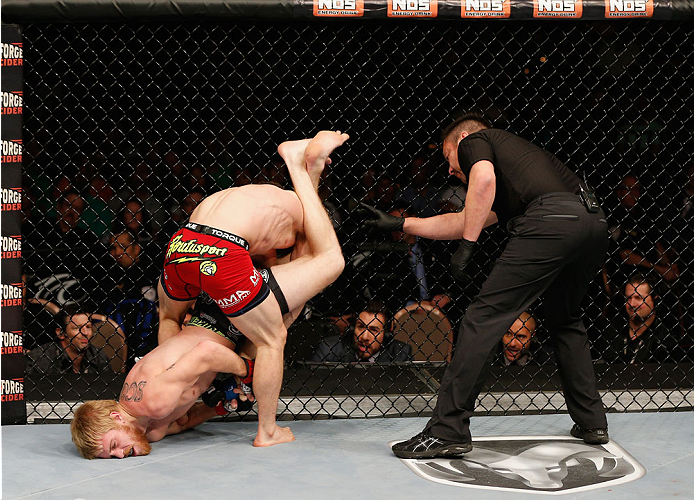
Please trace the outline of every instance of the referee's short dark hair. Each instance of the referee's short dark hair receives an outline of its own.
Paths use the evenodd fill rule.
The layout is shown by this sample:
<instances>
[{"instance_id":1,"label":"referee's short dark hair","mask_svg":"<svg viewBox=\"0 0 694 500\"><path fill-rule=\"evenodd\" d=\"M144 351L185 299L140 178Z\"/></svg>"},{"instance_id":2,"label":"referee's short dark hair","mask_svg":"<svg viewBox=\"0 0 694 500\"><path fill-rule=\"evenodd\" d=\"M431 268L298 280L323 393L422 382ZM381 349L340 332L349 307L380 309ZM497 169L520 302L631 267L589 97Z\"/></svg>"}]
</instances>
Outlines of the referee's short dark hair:
<instances>
[{"instance_id":1,"label":"referee's short dark hair","mask_svg":"<svg viewBox=\"0 0 694 500\"><path fill-rule=\"evenodd\" d=\"M454 132L465 130L467 130L472 133L481 130L491 128L493 127L492 123L483 115L477 112L469 112L455 118L450 124L443 129L441 136L441 140L444 141Z\"/></svg>"}]
</instances>

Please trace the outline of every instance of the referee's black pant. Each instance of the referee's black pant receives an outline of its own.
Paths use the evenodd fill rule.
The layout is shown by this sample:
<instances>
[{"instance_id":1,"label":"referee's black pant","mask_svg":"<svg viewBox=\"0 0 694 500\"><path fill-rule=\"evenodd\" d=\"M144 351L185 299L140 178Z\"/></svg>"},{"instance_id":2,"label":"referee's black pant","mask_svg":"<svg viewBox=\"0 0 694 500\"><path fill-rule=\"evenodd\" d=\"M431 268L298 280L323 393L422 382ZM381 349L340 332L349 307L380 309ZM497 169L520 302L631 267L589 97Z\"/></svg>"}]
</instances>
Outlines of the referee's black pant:
<instances>
[{"instance_id":1,"label":"referee's black pant","mask_svg":"<svg viewBox=\"0 0 694 500\"><path fill-rule=\"evenodd\" d=\"M435 436L459 442L471 442L469 425L476 401L486 379L499 341L520 314L542 295L545 315L544 325L552 341L569 413L574 421L585 429L608 427L605 412L596 384L587 335L580 316L580 304L592 280L604 262L608 246L607 226L603 212L589 213L576 194L552 193L540 197L529 204L525 213L509 222L510 240L478 294L469 306L461 323L454 355L444 374L433 416L425 427Z\"/></svg>"}]
</instances>

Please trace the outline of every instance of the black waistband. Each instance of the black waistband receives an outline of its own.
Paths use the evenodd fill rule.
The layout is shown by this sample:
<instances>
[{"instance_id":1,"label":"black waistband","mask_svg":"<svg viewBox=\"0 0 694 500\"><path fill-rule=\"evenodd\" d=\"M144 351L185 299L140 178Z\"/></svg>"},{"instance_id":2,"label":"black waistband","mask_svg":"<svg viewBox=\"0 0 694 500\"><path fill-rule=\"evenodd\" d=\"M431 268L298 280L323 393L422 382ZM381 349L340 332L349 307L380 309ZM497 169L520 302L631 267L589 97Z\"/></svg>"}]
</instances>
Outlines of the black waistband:
<instances>
[{"instance_id":1,"label":"black waistband","mask_svg":"<svg viewBox=\"0 0 694 500\"><path fill-rule=\"evenodd\" d=\"M578 194L567 192L553 192L541 195L531 201L526 207L529 208L539 205L543 204L544 201L549 201L553 200L562 201L571 201L583 204L582 200Z\"/></svg>"},{"instance_id":2,"label":"black waistband","mask_svg":"<svg viewBox=\"0 0 694 500\"><path fill-rule=\"evenodd\" d=\"M187 222L184 227L189 230L203 234L224 239L241 247L248 251L249 249L249 243L243 238L234 234L208 226L196 223Z\"/></svg>"}]
</instances>

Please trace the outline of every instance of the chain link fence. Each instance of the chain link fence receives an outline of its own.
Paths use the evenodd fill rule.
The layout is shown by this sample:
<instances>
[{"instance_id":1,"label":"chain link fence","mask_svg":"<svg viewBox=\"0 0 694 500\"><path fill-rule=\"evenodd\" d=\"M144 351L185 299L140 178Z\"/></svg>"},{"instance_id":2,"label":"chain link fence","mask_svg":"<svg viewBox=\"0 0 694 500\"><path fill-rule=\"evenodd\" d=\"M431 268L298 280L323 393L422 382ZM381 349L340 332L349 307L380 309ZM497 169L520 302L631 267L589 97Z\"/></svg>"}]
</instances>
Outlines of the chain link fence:
<instances>
[{"instance_id":1,"label":"chain link fence","mask_svg":"<svg viewBox=\"0 0 694 500\"><path fill-rule=\"evenodd\" d=\"M348 145L337 151L320 192L340 240L348 266L339 279L309 303L289 332L279 418L357 417L429 414L464 311L506 243L502 228L484 231L473 263L474 283L464 288L452 280L447 266L456 242L432 242L365 230L355 209L362 202L384 210L423 216L461 209L465 190L450 177L438 145L438 133L456 111L480 110L496 124L549 149L595 187L608 215L613 247L583 306L600 388L605 404L613 411L692 409L692 234L694 182L692 96L692 24L638 20L619 22L325 22L321 21L197 23L32 24L24 28L25 78L24 273L27 291L24 346L28 353L25 383L28 422L65 421L83 399L117 398L127 369L157 344L156 285L167 241L201 199L217 190L249 183L269 182L292 188L275 148L284 140L312 136L320 129L340 129L352 135ZM566 411L539 302L503 337L478 408L482 414ZM82 312L91 313L94 334L79 371L57 346L70 340L60 311L75 319ZM385 304L391 322L379 354L356 347L373 299ZM643 327L647 334L628 342L630 319L633 330Z\"/></svg>"}]
</instances>

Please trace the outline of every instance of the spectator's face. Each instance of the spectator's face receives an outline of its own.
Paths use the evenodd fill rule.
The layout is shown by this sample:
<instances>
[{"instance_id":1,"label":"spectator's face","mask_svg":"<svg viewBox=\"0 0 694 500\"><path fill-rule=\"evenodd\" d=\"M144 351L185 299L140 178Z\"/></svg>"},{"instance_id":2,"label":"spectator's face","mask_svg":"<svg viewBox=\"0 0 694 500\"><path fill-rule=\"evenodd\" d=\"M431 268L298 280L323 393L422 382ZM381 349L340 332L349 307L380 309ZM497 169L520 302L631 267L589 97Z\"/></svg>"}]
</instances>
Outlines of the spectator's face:
<instances>
[{"instance_id":1,"label":"spectator's face","mask_svg":"<svg viewBox=\"0 0 694 500\"><path fill-rule=\"evenodd\" d=\"M84 314L76 314L69 318L67 325L62 329L58 329L57 333L64 347L72 346L77 352L82 352L86 350L93 334L93 330L91 321L88 315Z\"/></svg>"},{"instance_id":2,"label":"spectator's face","mask_svg":"<svg viewBox=\"0 0 694 500\"><path fill-rule=\"evenodd\" d=\"M81 197L75 194L68 194L66 198L59 201L56 208L60 219L71 229L78 225L81 215L85 208L85 202Z\"/></svg>"},{"instance_id":3,"label":"spectator's face","mask_svg":"<svg viewBox=\"0 0 694 500\"><path fill-rule=\"evenodd\" d=\"M395 197L396 191L396 186L392 179L386 178L382 178L384 179L379 179L376 185L377 197L377 202L382 206L386 206L390 204Z\"/></svg>"},{"instance_id":4,"label":"spectator's face","mask_svg":"<svg viewBox=\"0 0 694 500\"><path fill-rule=\"evenodd\" d=\"M113 197L114 193L111 187L102 177L96 177L92 179L90 185L89 194L93 197L102 199L105 202L109 202Z\"/></svg>"},{"instance_id":5,"label":"spectator's face","mask_svg":"<svg viewBox=\"0 0 694 500\"><path fill-rule=\"evenodd\" d=\"M376 175L374 169L369 169L361 176L360 182L362 186L368 189L372 187L376 184Z\"/></svg>"},{"instance_id":6,"label":"spectator's face","mask_svg":"<svg viewBox=\"0 0 694 500\"><path fill-rule=\"evenodd\" d=\"M138 233L143 226L143 215L142 206L136 202L128 202L125 206L122 223L131 231L136 234Z\"/></svg>"},{"instance_id":7,"label":"spectator's face","mask_svg":"<svg viewBox=\"0 0 694 500\"><path fill-rule=\"evenodd\" d=\"M635 284L629 283L625 286L626 306L626 311L629 318L641 322L645 322L655 311L655 303L654 298L648 283Z\"/></svg>"},{"instance_id":8,"label":"spectator's face","mask_svg":"<svg viewBox=\"0 0 694 500\"><path fill-rule=\"evenodd\" d=\"M373 313L366 311L362 311L358 316L355 324L354 333L354 343L357 354L360 359L366 360L373 356L381 349L385 335L385 315L378 313Z\"/></svg>"},{"instance_id":9,"label":"spectator's face","mask_svg":"<svg viewBox=\"0 0 694 500\"><path fill-rule=\"evenodd\" d=\"M535 324L532 318L523 319L519 318L512 325L502 339L504 347L503 354L510 361L514 361L530 350L530 344L535 328Z\"/></svg>"},{"instance_id":10,"label":"spectator's face","mask_svg":"<svg viewBox=\"0 0 694 500\"><path fill-rule=\"evenodd\" d=\"M410 175L412 183L416 186L422 186L430 181L428 169L425 164L425 160L420 158L415 158L412 162L410 166Z\"/></svg>"},{"instance_id":11,"label":"spectator's face","mask_svg":"<svg viewBox=\"0 0 694 500\"><path fill-rule=\"evenodd\" d=\"M622 205L628 208L634 207L641 195L641 187L636 178L632 176L627 176L622 181L617 189L617 194Z\"/></svg>"},{"instance_id":12,"label":"spectator's face","mask_svg":"<svg viewBox=\"0 0 694 500\"><path fill-rule=\"evenodd\" d=\"M465 184L467 184L467 179L460 167L457 152L458 145L460 140L451 135L443 142L443 155L449 165L448 173L453 176L457 177L459 179Z\"/></svg>"},{"instance_id":13,"label":"spectator's face","mask_svg":"<svg viewBox=\"0 0 694 500\"><path fill-rule=\"evenodd\" d=\"M59 178L55 185L53 190L53 194L54 198L58 198L61 194L67 191L72 188L72 184L68 178L63 176L64 177Z\"/></svg>"},{"instance_id":14,"label":"spectator's face","mask_svg":"<svg viewBox=\"0 0 694 500\"><path fill-rule=\"evenodd\" d=\"M133 265L137 260L141 252L141 248L139 244L131 239L132 238L127 234L122 233L111 238L111 244L109 252L121 267L127 268Z\"/></svg>"},{"instance_id":15,"label":"spectator's face","mask_svg":"<svg viewBox=\"0 0 694 500\"><path fill-rule=\"evenodd\" d=\"M151 450L151 446L145 436L140 430L130 426L122 425L115 429L111 429L104 434L102 438L102 451L97 456L100 458L126 458L130 456L139 456L148 455Z\"/></svg>"}]
</instances>

